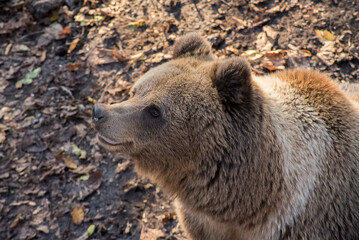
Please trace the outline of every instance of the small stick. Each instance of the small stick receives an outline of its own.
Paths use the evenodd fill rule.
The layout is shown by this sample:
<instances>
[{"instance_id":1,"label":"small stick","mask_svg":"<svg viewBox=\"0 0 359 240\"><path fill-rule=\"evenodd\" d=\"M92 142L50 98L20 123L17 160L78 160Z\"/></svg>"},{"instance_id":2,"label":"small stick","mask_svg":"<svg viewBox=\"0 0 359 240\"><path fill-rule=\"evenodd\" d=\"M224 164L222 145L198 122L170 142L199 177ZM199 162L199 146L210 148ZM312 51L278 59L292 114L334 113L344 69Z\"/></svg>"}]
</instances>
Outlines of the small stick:
<instances>
[{"instance_id":1,"label":"small stick","mask_svg":"<svg viewBox=\"0 0 359 240\"><path fill-rule=\"evenodd\" d=\"M195 0L192 0L193 3L197 12L198 12L198 14L201 20L203 21L204 19L201 14L195 2Z\"/></svg>"},{"instance_id":2,"label":"small stick","mask_svg":"<svg viewBox=\"0 0 359 240\"><path fill-rule=\"evenodd\" d=\"M83 140L88 134L91 130L93 130L92 126L91 128L90 126L85 133L77 143L78 147L80 145Z\"/></svg>"}]
</instances>

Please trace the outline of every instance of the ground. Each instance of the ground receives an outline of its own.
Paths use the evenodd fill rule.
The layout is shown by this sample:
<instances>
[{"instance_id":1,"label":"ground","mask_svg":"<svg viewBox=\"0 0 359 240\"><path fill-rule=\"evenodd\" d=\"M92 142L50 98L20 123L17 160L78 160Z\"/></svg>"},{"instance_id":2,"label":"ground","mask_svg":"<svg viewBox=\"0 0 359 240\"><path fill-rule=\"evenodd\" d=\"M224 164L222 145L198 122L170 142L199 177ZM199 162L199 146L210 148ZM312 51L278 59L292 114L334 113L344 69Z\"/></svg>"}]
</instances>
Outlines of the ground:
<instances>
[{"instance_id":1,"label":"ground","mask_svg":"<svg viewBox=\"0 0 359 240\"><path fill-rule=\"evenodd\" d=\"M94 132L90 127L92 106L96 102L113 103L126 99L130 85L149 69L171 58L171 47L175 39L187 32L198 31L212 43L215 55L220 58L241 55L247 57L255 74L263 74L283 69L299 67L316 69L326 73L336 81L359 81L359 4L357 0L333 1L227 0L157 0L145 1L137 0L109 1L89 0L0 0L0 239L185 239L177 222L170 197L166 196L154 185L134 172L131 160L124 156L109 153L97 145Z\"/></svg>"}]
</instances>

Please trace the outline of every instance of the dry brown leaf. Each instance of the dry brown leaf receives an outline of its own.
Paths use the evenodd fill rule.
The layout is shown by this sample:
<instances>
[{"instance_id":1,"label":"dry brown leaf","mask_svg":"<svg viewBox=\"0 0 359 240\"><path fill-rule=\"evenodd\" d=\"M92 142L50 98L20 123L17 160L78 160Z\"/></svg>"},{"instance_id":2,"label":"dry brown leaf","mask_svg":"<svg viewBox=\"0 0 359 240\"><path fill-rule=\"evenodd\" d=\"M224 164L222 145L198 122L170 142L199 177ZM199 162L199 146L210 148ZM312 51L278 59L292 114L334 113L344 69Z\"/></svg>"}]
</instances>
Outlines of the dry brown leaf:
<instances>
[{"instance_id":1,"label":"dry brown leaf","mask_svg":"<svg viewBox=\"0 0 359 240\"><path fill-rule=\"evenodd\" d=\"M142 228L140 238L138 239L143 240L156 240L161 237L164 237L164 233L160 230L156 229L144 228L146 227Z\"/></svg>"},{"instance_id":2,"label":"dry brown leaf","mask_svg":"<svg viewBox=\"0 0 359 240\"><path fill-rule=\"evenodd\" d=\"M237 30L241 30L246 28L247 26L247 25L243 20L233 16L230 18L235 22L237 26Z\"/></svg>"},{"instance_id":3,"label":"dry brown leaf","mask_svg":"<svg viewBox=\"0 0 359 240\"><path fill-rule=\"evenodd\" d=\"M130 160L127 160L121 163L118 163L116 170L116 173L120 173L127 170L131 165L132 164Z\"/></svg>"},{"instance_id":4,"label":"dry brown leaf","mask_svg":"<svg viewBox=\"0 0 359 240\"><path fill-rule=\"evenodd\" d=\"M84 207L82 206L76 205L73 209L71 213L73 222L78 225L80 225L82 222L84 218L84 209L83 211Z\"/></svg>"},{"instance_id":5,"label":"dry brown leaf","mask_svg":"<svg viewBox=\"0 0 359 240\"><path fill-rule=\"evenodd\" d=\"M40 58L40 62L44 62L46 60L46 56L47 52L46 49L44 50L43 51Z\"/></svg>"},{"instance_id":6,"label":"dry brown leaf","mask_svg":"<svg viewBox=\"0 0 359 240\"><path fill-rule=\"evenodd\" d=\"M151 58L147 59L146 62L153 63L157 63L161 62L164 58L164 55L166 54L162 53L158 53L151 55Z\"/></svg>"},{"instance_id":7,"label":"dry brown leaf","mask_svg":"<svg viewBox=\"0 0 359 240\"><path fill-rule=\"evenodd\" d=\"M6 139L6 131L9 129L6 125L0 124L0 143L3 143Z\"/></svg>"},{"instance_id":8,"label":"dry brown leaf","mask_svg":"<svg viewBox=\"0 0 359 240\"><path fill-rule=\"evenodd\" d=\"M263 54L259 53L255 50L248 50L244 52L240 55L245 57L250 61L254 61L259 59L263 57Z\"/></svg>"},{"instance_id":9,"label":"dry brown leaf","mask_svg":"<svg viewBox=\"0 0 359 240\"><path fill-rule=\"evenodd\" d=\"M85 174L90 172L95 169L96 169L96 167L92 165L85 166L81 165L82 166L79 166L75 169L70 169L71 172L78 174Z\"/></svg>"},{"instance_id":10,"label":"dry brown leaf","mask_svg":"<svg viewBox=\"0 0 359 240\"><path fill-rule=\"evenodd\" d=\"M8 55L10 51L12 46L13 46L13 43L9 43L5 49L4 55L7 56Z\"/></svg>"},{"instance_id":11,"label":"dry brown leaf","mask_svg":"<svg viewBox=\"0 0 359 240\"><path fill-rule=\"evenodd\" d=\"M112 54L114 58L118 61L124 62L128 60L115 46L112 51Z\"/></svg>"},{"instance_id":12,"label":"dry brown leaf","mask_svg":"<svg viewBox=\"0 0 359 240\"><path fill-rule=\"evenodd\" d=\"M330 66L334 64L335 62L335 53L336 49L335 46L335 42L331 41L326 41L324 44L324 45L317 54L317 57L322 61L328 66Z\"/></svg>"},{"instance_id":13,"label":"dry brown leaf","mask_svg":"<svg viewBox=\"0 0 359 240\"><path fill-rule=\"evenodd\" d=\"M62 158L64 161L67 168L71 169L75 169L77 168L77 164L76 164L75 160L68 156L63 156Z\"/></svg>"},{"instance_id":14,"label":"dry brown leaf","mask_svg":"<svg viewBox=\"0 0 359 240\"><path fill-rule=\"evenodd\" d=\"M142 52L138 53L134 55L130 56L131 60L136 61L134 62L141 61L142 61L146 59L146 55Z\"/></svg>"},{"instance_id":15,"label":"dry brown leaf","mask_svg":"<svg viewBox=\"0 0 359 240\"><path fill-rule=\"evenodd\" d=\"M271 50L273 45L272 44L268 39L265 32L262 32L258 34L256 42L256 47L259 52L264 52L269 51Z\"/></svg>"},{"instance_id":16,"label":"dry brown leaf","mask_svg":"<svg viewBox=\"0 0 359 240\"><path fill-rule=\"evenodd\" d=\"M167 213L163 216L161 222L162 220L162 224L166 224L168 222L172 220L175 220L176 218L176 213L174 212L169 212L171 213Z\"/></svg>"},{"instance_id":17,"label":"dry brown leaf","mask_svg":"<svg viewBox=\"0 0 359 240\"><path fill-rule=\"evenodd\" d=\"M67 35L71 34L71 28L69 27L65 27L60 34L61 35Z\"/></svg>"},{"instance_id":18,"label":"dry brown leaf","mask_svg":"<svg viewBox=\"0 0 359 240\"><path fill-rule=\"evenodd\" d=\"M13 221L10 226L11 229L15 228L19 223L21 219L22 221L24 217L22 213L19 213Z\"/></svg>"},{"instance_id":19,"label":"dry brown leaf","mask_svg":"<svg viewBox=\"0 0 359 240\"><path fill-rule=\"evenodd\" d=\"M315 30L315 32L318 38L322 41L334 41L336 38L332 33L326 30Z\"/></svg>"},{"instance_id":20,"label":"dry brown leaf","mask_svg":"<svg viewBox=\"0 0 359 240\"><path fill-rule=\"evenodd\" d=\"M302 49L301 52L304 58L305 57L311 57L312 55L310 51L305 49Z\"/></svg>"},{"instance_id":21,"label":"dry brown leaf","mask_svg":"<svg viewBox=\"0 0 359 240\"><path fill-rule=\"evenodd\" d=\"M35 229L46 234L50 233L49 232L49 228L45 225L41 225L39 226Z\"/></svg>"},{"instance_id":22,"label":"dry brown leaf","mask_svg":"<svg viewBox=\"0 0 359 240\"><path fill-rule=\"evenodd\" d=\"M76 47L80 39L81 38L75 38L70 45L69 50L68 48L68 53L70 53L75 50Z\"/></svg>"},{"instance_id":23,"label":"dry brown leaf","mask_svg":"<svg viewBox=\"0 0 359 240\"><path fill-rule=\"evenodd\" d=\"M263 26L263 31L266 33L267 37L268 37L274 40L275 39L276 39L279 34L277 31L276 31L271 27L267 25L265 26Z\"/></svg>"},{"instance_id":24,"label":"dry brown leaf","mask_svg":"<svg viewBox=\"0 0 359 240\"><path fill-rule=\"evenodd\" d=\"M66 65L66 68L70 71L76 71L80 69L82 65L82 63L78 62L76 63L70 63Z\"/></svg>"},{"instance_id":25,"label":"dry brown leaf","mask_svg":"<svg viewBox=\"0 0 359 240\"><path fill-rule=\"evenodd\" d=\"M10 21L6 23L0 22L0 34L5 34L9 33L14 30L24 27L30 24L31 22L31 15L26 12L28 11L23 11L20 16L18 20L19 21L15 21L11 20Z\"/></svg>"},{"instance_id":26,"label":"dry brown leaf","mask_svg":"<svg viewBox=\"0 0 359 240\"><path fill-rule=\"evenodd\" d=\"M285 69L284 63L285 64L286 62L285 57L286 51L282 50L276 50L274 51L269 51L265 53L265 57L262 62L262 66L270 71L281 70Z\"/></svg>"},{"instance_id":27,"label":"dry brown leaf","mask_svg":"<svg viewBox=\"0 0 359 240\"><path fill-rule=\"evenodd\" d=\"M37 42L37 46L40 48L41 47L46 46L54 40L63 38L64 37L59 34L63 31L63 28L61 24L54 22L56 23L53 23L44 29L44 33L40 36Z\"/></svg>"},{"instance_id":28,"label":"dry brown leaf","mask_svg":"<svg viewBox=\"0 0 359 240\"><path fill-rule=\"evenodd\" d=\"M25 201L14 202L9 205L12 206L18 206L23 205L36 206L36 203L32 201L24 200Z\"/></svg>"},{"instance_id":29,"label":"dry brown leaf","mask_svg":"<svg viewBox=\"0 0 359 240\"><path fill-rule=\"evenodd\" d=\"M238 49L237 49L232 46L228 46L224 49L228 52L231 52L236 55L239 55L239 53Z\"/></svg>"},{"instance_id":30,"label":"dry brown leaf","mask_svg":"<svg viewBox=\"0 0 359 240\"><path fill-rule=\"evenodd\" d=\"M130 89L132 85L132 84L128 82L121 79L119 79L116 83L115 88L108 88L107 91L108 92L112 95L116 95L118 93L124 92L128 92Z\"/></svg>"},{"instance_id":31,"label":"dry brown leaf","mask_svg":"<svg viewBox=\"0 0 359 240\"><path fill-rule=\"evenodd\" d=\"M9 82L3 78L0 77L0 92L3 92L5 88L9 85ZM6 107L4 107L0 109L0 120L3 116L3 112L4 110L2 109L6 108L9 109Z\"/></svg>"}]
</instances>

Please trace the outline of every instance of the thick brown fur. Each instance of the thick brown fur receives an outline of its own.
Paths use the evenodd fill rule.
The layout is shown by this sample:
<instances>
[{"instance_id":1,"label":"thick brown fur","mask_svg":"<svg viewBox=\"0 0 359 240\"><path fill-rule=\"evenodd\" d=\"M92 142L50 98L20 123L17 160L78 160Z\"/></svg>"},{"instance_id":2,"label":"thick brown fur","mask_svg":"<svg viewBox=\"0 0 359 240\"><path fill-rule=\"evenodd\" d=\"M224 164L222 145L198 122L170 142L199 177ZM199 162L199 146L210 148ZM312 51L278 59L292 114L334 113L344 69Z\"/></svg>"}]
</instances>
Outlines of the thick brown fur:
<instances>
[{"instance_id":1,"label":"thick brown fur","mask_svg":"<svg viewBox=\"0 0 359 240\"><path fill-rule=\"evenodd\" d=\"M117 104L96 106L94 127L99 133L99 144L112 151L128 154L134 159L137 171L153 180L166 192L176 199L176 206L181 224L190 239L202 240L279 239L359 239L359 87L336 84L321 73L307 70L294 70L281 72L262 77L253 76L247 61L241 58L232 58L225 60L215 60L208 43L199 34L189 34L179 39L174 45L174 60L152 69L133 85L130 100Z\"/></svg>"}]
</instances>

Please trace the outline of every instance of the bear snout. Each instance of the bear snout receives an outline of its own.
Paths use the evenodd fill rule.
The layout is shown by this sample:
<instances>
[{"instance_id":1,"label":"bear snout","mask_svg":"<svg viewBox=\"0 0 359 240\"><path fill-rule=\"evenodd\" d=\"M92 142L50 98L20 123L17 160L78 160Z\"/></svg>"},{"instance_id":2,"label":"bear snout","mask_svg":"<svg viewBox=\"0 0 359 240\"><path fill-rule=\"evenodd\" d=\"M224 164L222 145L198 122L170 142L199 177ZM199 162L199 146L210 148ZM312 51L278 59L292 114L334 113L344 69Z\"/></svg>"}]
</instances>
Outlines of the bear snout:
<instances>
[{"instance_id":1,"label":"bear snout","mask_svg":"<svg viewBox=\"0 0 359 240\"><path fill-rule=\"evenodd\" d=\"M98 123L106 119L105 118L103 107L102 108L101 104L95 104L93 107L92 116L92 120L94 123Z\"/></svg>"}]
</instances>

